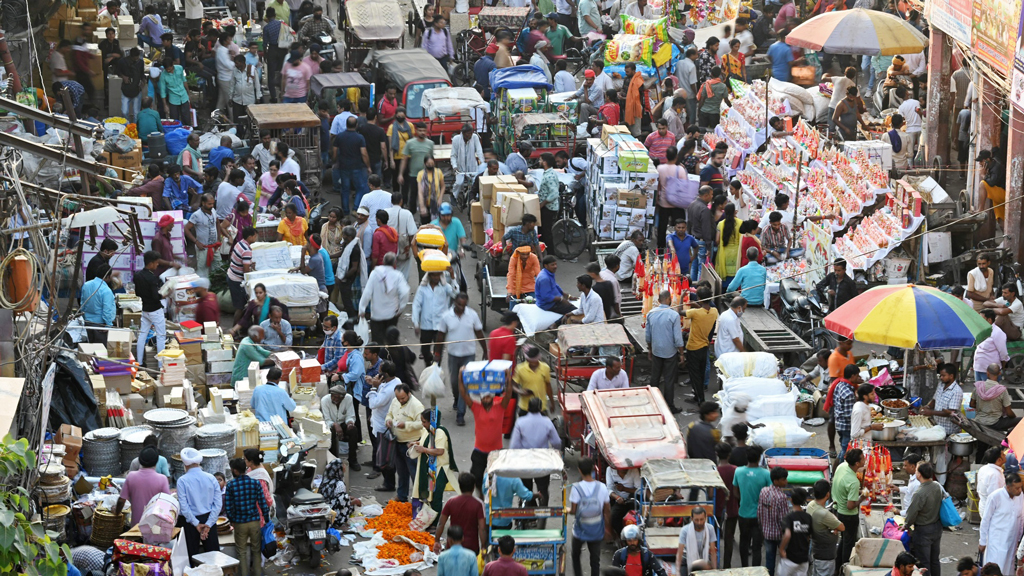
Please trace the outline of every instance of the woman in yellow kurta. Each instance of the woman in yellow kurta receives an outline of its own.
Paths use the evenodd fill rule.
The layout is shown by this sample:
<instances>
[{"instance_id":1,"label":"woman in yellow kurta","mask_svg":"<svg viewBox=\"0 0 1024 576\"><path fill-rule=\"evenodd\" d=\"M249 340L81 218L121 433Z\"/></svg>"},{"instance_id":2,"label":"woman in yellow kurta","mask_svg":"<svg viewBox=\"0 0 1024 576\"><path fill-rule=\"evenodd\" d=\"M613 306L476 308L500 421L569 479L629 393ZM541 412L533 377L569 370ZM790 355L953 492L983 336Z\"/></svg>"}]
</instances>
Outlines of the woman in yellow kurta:
<instances>
[{"instance_id":1,"label":"woman in yellow kurta","mask_svg":"<svg viewBox=\"0 0 1024 576\"><path fill-rule=\"evenodd\" d=\"M736 217L736 206L729 202L724 208L723 216L717 227L716 242L718 249L715 260L715 269L726 287L739 268L740 258L741 235L739 231L742 221Z\"/></svg>"},{"instance_id":2,"label":"woman in yellow kurta","mask_svg":"<svg viewBox=\"0 0 1024 576\"><path fill-rule=\"evenodd\" d=\"M301 246L305 246L307 242L305 233L308 229L308 223L306 219L298 216L296 207L290 203L285 206L284 213L284 217L279 224L277 230L280 241L286 241L293 245Z\"/></svg>"},{"instance_id":3,"label":"woman in yellow kurta","mask_svg":"<svg viewBox=\"0 0 1024 576\"><path fill-rule=\"evenodd\" d=\"M419 455L418 459L412 494L413 498L429 505L436 512L440 514L443 502L443 493L447 490L452 490L448 485L450 479L456 478L458 470L455 460L451 455L450 437L446 429L440 425L440 410L427 409L422 412L420 418L424 431L418 443L410 443L410 450ZM433 415L436 423L430 423ZM414 503L414 515L418 508Z\"/></svg>"}]
</instances>

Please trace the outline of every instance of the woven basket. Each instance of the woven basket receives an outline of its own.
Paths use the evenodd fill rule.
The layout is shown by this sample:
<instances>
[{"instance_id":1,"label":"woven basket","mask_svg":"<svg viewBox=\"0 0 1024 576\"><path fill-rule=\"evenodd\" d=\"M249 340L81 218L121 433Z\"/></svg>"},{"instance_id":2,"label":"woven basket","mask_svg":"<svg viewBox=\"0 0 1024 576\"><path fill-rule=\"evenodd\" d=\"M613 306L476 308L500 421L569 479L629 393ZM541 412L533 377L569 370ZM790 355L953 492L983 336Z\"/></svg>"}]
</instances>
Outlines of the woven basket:
<instances>
[{"instance_id":1,"label":"woven basket","mask_svg":"<svg viewBox=\"0 0 1024 576\"><path fill-rule=\"evenodd\" d=\"M96 510L92 518L92 530L91 543L98 548L105 550L113 545L114 540L120 536L124 531L128 518L128 513L124 510L120 516L115 516L112 511L106 510Z\"/></svg>"}]
</instances>

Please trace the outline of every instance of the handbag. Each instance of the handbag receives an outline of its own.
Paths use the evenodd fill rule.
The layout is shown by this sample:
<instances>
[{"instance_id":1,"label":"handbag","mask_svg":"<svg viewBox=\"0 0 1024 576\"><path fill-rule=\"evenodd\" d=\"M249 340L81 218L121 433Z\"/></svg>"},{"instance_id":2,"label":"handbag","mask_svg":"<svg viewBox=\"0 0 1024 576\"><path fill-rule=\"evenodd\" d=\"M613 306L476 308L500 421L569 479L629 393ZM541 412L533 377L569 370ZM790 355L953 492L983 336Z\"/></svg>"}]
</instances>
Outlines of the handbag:
<instances>
[{"instance_id":1,"label":"handbag","mask_svg":"<svg viewBox=\"0 0 1024 576\"><path fill-rule=\"evenodd\" d=\"M396 448L396 438L391 428L387 428L378 444L377 452L375 456L375 460L378 468L385 469L390 469L394 467L394 460Z\"/></svg>"},{"instance_id":2,"label":"handbag","mask_svg":"<svg viewBox=\"0 0 1024 576\"><path fill-rule=\"evenodd\" d=\"M269 519L261 530L261 534L262 538L261 543L261 553L266 558L271 558L277 553L278 545L274 531L274 521Z\"/></svg>"},{"instance_id":3,"label":"handbag","mask_svg":"<svg viewBox=\"0 0 1024 576\"><path fill-rule=\"evenodd\" d=\"M699 189L699 182L691 181L686 175L685 170L682 178L679 175L680 166L677 166L676 175L667 176L665 180L664 198L667 203L674 207L683 209L688 208L693 201L697 198Z\"/></svg>"},{"instance_id":4,"label":"handbag","mask_svg":"<svg viewBox=\"0 0 1024 576\"><path fill-rule=\"evenodd\" d=\"M941 523L944 528L955 527L962 523L962 519L951 497L949 496L945 496L940 507L940 519Z\"/></svg>"}]
</instances>

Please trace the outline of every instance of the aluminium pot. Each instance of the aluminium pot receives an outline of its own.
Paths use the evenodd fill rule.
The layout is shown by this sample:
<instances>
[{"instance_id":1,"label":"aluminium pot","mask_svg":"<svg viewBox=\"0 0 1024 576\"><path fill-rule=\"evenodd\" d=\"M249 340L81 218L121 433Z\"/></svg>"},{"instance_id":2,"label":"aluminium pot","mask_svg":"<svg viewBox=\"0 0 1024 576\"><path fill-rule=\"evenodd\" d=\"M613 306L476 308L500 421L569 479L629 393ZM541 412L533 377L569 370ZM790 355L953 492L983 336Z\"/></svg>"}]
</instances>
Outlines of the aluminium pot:
<instances>
[{"instance_id":1,"label":"aluminium pot","mask_svg":"<svg viewBox=\"0 0 1024 576\"><path fill-rule=\"evenodd\" d=\"M965 433L960 433L949 436L948 441L948 448L950 453L955 456L969 456L974 450L976 442L975 438L969 434Z\"/></svg>"},{"instance_id":2,"label":"aluminium pot","mask_svg":"<svg viewBox=\"0 0 1024 576\"><path fill-rule=\"evenodd\" d=\"M883 430L872 430L871 433L872 440L879 441L891 441L895 440L898 432L906 423L902 420L895 420L883 424Z\"/></svg>"}]
</instances>

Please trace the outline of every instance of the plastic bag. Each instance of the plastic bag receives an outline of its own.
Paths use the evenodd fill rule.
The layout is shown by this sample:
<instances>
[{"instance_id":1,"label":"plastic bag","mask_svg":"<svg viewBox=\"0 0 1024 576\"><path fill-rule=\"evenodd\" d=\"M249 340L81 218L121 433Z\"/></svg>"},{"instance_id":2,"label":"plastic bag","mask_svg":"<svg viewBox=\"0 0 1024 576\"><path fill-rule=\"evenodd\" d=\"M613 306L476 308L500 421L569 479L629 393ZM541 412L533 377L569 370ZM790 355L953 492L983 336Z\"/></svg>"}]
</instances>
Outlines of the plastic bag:
<instances>
[{"instance_id":1,"label":"plastic bag","mask_svg":"<svg viewBox=\"0 0 1024 576\"><path fill-rule=\"evenodd\" d=\"M370 341L370 331L369 324L365 318L361 318L355 326L354 330L358 337L365 343Z\"/></svg>"},{"instance_id":2,"label":"plastic bag","mask_svg":"<svg viewBox=\"0 0 1024 576\"><path fill-rule=\"evenodd\" d=\"M940 507L940 520L944 528L954 527L959 525L963 521L952 499L950 496L946 496L943 500Z\"/></svg>"},{"instance_id":3,"label":"plastic bag","mask_svg":"<svg viewBox=\"0 0 1024 576\"><path fill-rule=\"evenodd\" d=\"M437 516L437 512L432 509L429 505L422 505L416 516L409 524L408 529L414 531L425 531L434 521Z\"/></svg>"},{"instance_id":4,"label":"plastic bag","mask_svg":"<svg viewBox=\"0 0 1024 576\"><path fill-rule=\"evenodd\" d=\"M901 541L906 549L909 550L909 533L899 528L894 519L888 518L885 522L882 533L883 538Z\"/></svg>"},{"instance_id":5,"label":"plastic bag","mask_svg":"<svg viewBox=\"0 0 1024 576\"><path fill-rule=\"evenodd\" d=\"M638 18L625 14L620 14L621 22L621 33L631 35L648 36L652 36L662 41L668 41L667 24L667 17L663 17L655 20L651 20Z\"/></svg>"},{"instance_id":6,"label":"plastic bag","mask_svg":"<svg viewBox=\"0 0 1024 576\"><path fill-rule=\"evenodd\" d=\"M264 557L269 559L277 553L278 545L274 531L275 527L273 520L267 521L261 530L261 553Z\"/></svg>"},{"instance_id":7,"label":"plastic bag","mask_svg":"<svg viewBox=\"0 0 1024 576\"><path fill-rule=\"evenodd\" d=\"M727 378L723 384L723 391L729 396L740 393L747 394L753 399L770 395L783 394L787 392L789 388L782 380L771 378L747 377Z\"/></svg>"},{"instance_id":8,"label":"plastic bag","mask_svg":"<svg viewBox=\"0 0 1024 576\"><path fill-rule=\"evenodd\" d=\"M519 303L512 310L518 315L520 323L526 335L531 336L538 331L545 330L563 317L560 314L543 310L534 304Z\"/></svg>"},{"instance_id":9,"label":"plastic bag","mask_svg":"<svg viewBox=\"0 0 1024 576\"><path fill-rule=\"evenodd\" d=\"M124 134L119 134L106 140L103 149L108 152L117 153L129 153L135 149L135 141L131 138Z\"/></svg>"},{"instance_id":10,"label":"plastic bag","mask_svg":"<svg viewBox=\"0 0 1024 576\"><path fill-rule=\"evenodd\" d=\"M444 382L442 370L438 364L433 364L424 369L420 375L420 381L423 393L425 397L430 397L441 398L445 396L447 388Z\"/></svg>"},{"instance_id":11,"label":"plastic bag","mask_svg":"<svg viewBox=\"0 0 1024 576\"><path fill-rule=\"evenodd\" d=\"M383 507L379 504L370 504L364 506L359 509L359 511L362 515L370 518L379 516L383 514Z\"/></svg>"},{"instance_id":12,"label":"plastic bag","mask_svg":"<svg viewBox=\"0 0 1024 576\"><path fill-rule=\"evenodd\" d=\"M185 570L191 566L189 553L188 552L184 531L183 530L175 540L172 548L170 560L174 576L183 576Z\"/></svg>"},{"instance_id":13,"label":"plastic bag","mask_svg":"<svg viewBox=\"0 0 1024 576\"><path fill-rule=\"evenodd\" d=\"M764 449L773 448L798 448L803 446L814 434L802 428L798 425L794 426L778 423L772 423L751 431L752 443Z\"/></svg>"},{"instance_id":14,"label":"plastic bag","mask_svg":"<svg viewBox=\"0 0 1024 576\"><path fill-rule=\"evenodd\" d=\"M605 58L606 63L642 62L649 66L653 55L653 48L654 38L631 34L618 34L606 43Z\"/></svg>"},{"instance_id":15,"label":"plastic bag","mask_svg":"<svg viewBox=\"0 0 1024 576\"><path fill-rule=\"evenodd\" d=\"M726 379L743 377L774 378L778 377L778 360L775 355L764 352L728 352L717 358L715 365Z\"/></svg>"},{"instance_id":16,"label":"plastic bag","mask_svg":"<svg viewBox=\"0 0 1024 576\"><path fill-rule=\"evenodd\" d=\"M189 568L184 571L185 576L223 576L223 570L218 566L207 564L203 564L193 568Z\"/></svg>"},{"instance_id":17,"label":"plastic bag","mask_svg":"<svg viewBox=\"0 0 1024 576\"><path fill-rule=\"evenodd\" d=\"M927 428L917 428L911 429L908 433L908 439L912 439L919 442L927 442L944 440L946 437L945 429L937 425Z\"/></svg>"},{"instance_id":18,"label":"plastic bag","mask_svg":"<svg viewBox=\"0 0 1024 576\"><path fill-rule=\"evenodd\" d=\"M190 134L190 130L183 128L178 128L168 132L165 136L165 142L169 156L177 156L186 147L188 137Z\"/></svg>"}]
</instances>

